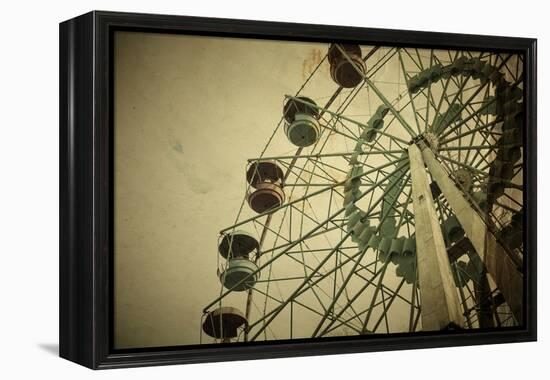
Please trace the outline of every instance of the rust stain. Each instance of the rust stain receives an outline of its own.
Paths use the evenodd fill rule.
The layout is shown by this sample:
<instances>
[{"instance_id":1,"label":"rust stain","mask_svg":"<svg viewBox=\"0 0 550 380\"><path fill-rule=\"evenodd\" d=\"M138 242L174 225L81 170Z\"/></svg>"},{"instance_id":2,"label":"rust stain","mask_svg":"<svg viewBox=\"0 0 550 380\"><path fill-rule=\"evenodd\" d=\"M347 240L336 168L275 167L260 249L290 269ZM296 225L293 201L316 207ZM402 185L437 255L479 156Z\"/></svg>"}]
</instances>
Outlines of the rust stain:
<instances>
[{"instance_id":1,"label":"rust stain","mask_svg":"<svg viewBox=\"0 0 550 380\"><path fill-rule=\"evenodd\" d=\"M307 56L303 61L302 66L302 79L304 80L308 78L319 64L323 57L321 50L317 48L312 48L309 52Z\"/></svg>"}]
</instances>

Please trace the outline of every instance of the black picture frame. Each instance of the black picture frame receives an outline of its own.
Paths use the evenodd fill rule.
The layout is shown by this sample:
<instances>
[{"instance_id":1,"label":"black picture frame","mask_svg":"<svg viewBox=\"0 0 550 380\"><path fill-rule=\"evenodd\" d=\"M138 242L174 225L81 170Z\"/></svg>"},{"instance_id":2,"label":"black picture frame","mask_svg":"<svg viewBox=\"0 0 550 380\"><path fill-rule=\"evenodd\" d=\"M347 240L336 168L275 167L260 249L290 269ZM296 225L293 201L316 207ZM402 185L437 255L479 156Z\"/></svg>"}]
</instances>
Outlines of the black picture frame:
<instances>
[{"instance_id":1,"label":"black picture frame","mask_svg":"<svg viewBox=\"0 0 550 380\"><path fill-rule=\"evenodd\" d=\"M60 24L60 292L60 356L90 368L97 369L252 359L452 346L534 341L537 335L536 268L536 215L537 211L536 184L536 39L375 29L365 28L223 19L93 11ZM114 350L112 342L112 284L114 276L112 263L113 177L113 140L112 136L113 112L112 80L113 34L117 30L125 30L217 36L320 42L332 41L382 45L503 51L519 53L524 55L525 97L524 181L528 186L524 193L525 225L524 323L520 328L495 331L478 331L377 335L349 338L337 338L267 342L254 344L242 344L169 347L154 349Z\"/></svg>"}]
</instances>

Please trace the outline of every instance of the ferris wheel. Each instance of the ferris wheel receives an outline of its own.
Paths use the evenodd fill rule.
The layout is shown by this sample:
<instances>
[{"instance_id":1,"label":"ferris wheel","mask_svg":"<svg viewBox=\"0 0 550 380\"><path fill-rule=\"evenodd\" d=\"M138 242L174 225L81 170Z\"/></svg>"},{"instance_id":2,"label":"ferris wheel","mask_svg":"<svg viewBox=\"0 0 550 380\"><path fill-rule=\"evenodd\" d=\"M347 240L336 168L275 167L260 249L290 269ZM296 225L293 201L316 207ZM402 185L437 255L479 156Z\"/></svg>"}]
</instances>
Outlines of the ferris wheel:
<instances>
[{"instance_id":1,"label":"ferris wheel","mask_svg":"<svg viewBox=\"0 0 550 380\"><path fill-rule=\"evenodd\" d=\"M461 329L513 327L522 323L523 265L523 74L522 56L499 52L480 52L330 44L323 59L294 95L282 94L281 119L258 157L249 158L243 178L247 185L242 204L235 206L237 216L233 225L220 227L217 278L221 293L204 308L201 329L201 341L216 342L250 341Z\"/></svg>"}]
</instances>

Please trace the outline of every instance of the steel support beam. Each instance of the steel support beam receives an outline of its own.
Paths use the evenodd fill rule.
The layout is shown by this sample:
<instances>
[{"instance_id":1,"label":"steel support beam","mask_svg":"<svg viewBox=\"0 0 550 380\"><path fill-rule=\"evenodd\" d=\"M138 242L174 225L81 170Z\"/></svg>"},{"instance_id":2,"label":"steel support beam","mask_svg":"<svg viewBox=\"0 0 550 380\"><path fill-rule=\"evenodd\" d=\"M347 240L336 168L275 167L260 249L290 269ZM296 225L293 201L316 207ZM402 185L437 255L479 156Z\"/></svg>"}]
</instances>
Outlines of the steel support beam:
<instances>
[{"instance_id":1,"label":"steel support beam","mask_svg":"<svg viewBox=\"0 0 550 380\"><path fill-rule=\"evenodd\" d=\"M448 174L437 160L431 149L426 148L421 151L423 159L432 177L437 183L469 239L486 267L488 272L502 293L514 316L521 326L523 317L523 276L520 270L506 252L505 248L498 242L493 234L488 230L485 222L455 185Z\"/></svg>"},{"instance_id":2,"label":"steel support beam","mask_svg":"<svg viewBox=\"0 0 550 380\"><path fill-rule=\"evenodd\" d=\"M412 182L413 206L415 218L415 227L418 277L420 293L422 326L424 331L440 330L450 327L464 327L464 319L460 302L453 278L444 240L429 185L428 177L420 148L415 144L411 144L408 149Z\"/></svg>"}]
</instances>

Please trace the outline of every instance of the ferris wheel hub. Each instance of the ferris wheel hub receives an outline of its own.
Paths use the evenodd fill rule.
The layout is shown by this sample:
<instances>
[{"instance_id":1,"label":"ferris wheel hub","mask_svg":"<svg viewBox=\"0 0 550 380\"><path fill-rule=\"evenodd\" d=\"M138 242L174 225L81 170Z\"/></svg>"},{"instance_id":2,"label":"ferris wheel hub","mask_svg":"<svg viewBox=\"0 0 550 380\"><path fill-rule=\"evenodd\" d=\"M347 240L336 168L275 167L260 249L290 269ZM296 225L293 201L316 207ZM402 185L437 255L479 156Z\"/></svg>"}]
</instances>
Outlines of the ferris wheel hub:
<instances>
[{"instance_id":1,"label":"ferris wheel hub","mask_svg":"<svg viewBox=\"0 0 550 380\"><path fill-rule=\"evenodd\" d=\"M418 147L425 148L423 147L429 148L434 152L438 153L439 147L439 140L438 136L434 133L429 131L427 131L423 133L414 138L411 142L411 144L416 144L420 146Z\"/></svg>"}]
</instances>

